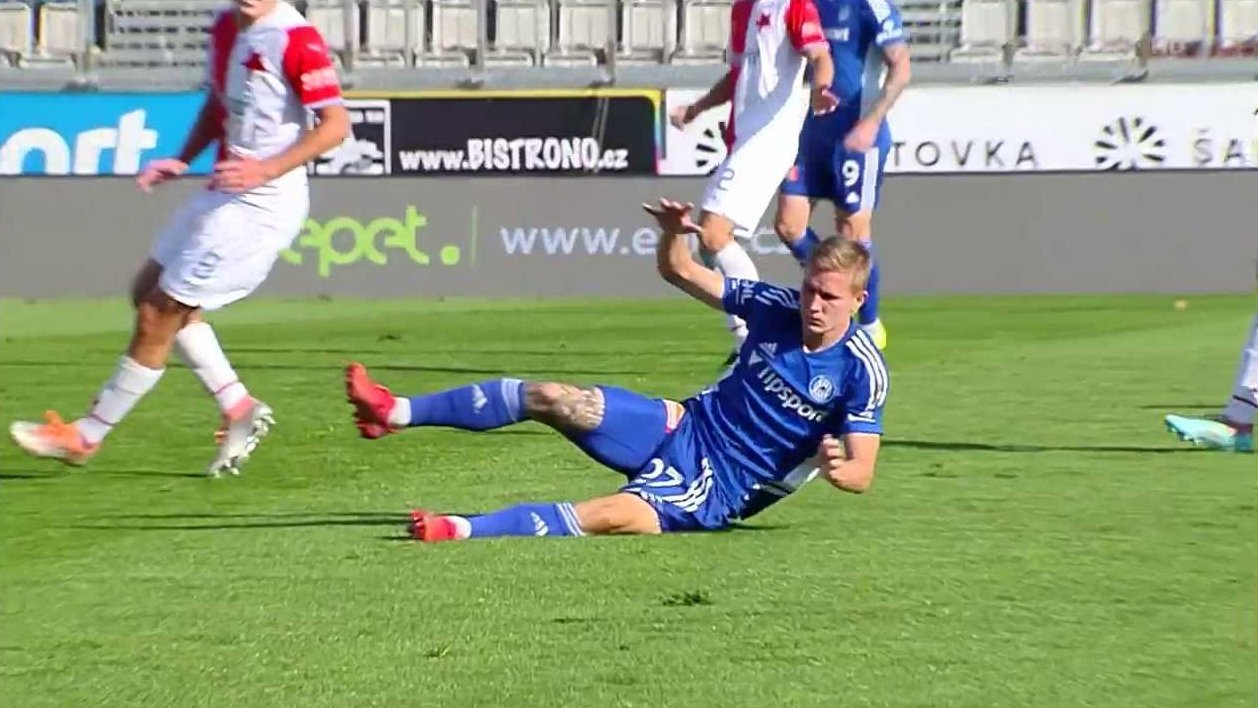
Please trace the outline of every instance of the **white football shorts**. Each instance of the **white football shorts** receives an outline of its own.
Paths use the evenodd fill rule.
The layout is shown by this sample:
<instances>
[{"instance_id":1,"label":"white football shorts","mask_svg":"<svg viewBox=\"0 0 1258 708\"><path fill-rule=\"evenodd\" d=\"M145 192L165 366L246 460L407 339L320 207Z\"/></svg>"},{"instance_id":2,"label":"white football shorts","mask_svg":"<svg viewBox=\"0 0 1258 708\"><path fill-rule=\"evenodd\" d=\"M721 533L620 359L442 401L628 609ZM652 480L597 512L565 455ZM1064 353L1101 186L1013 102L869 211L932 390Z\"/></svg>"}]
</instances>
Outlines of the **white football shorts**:
<instances>
[{"instance_id":1,"label":"white football shorts","mask_svg":"<svg viewBox=\"0 0 1258 708\"><path fill-rule=\"evenodd\" d=\"M212 190L197 192L175 213L168 225L155 241L150 257L164 268L158 286L175 300L189 306L215 310L247 297L265 281L281 251L289 247L301 230L309 212L309 195L305 189L264 196L231 194Z\"/></svg>"},{"instance_id":2,"label":"white football shorts","mask_svg":"<svg viewBox=\"0 0 1258 708\"><path fill-rule=\"evenodd\" d=\"M709 179L701 206L702 210L725 216L735 225L735 234L745 238L755 233L765 212L778 192L783 181L795 162L798 149L798 135L779 136L777 131L763 130L744 143L735 147Z\"/></svg>"}]
</instances>

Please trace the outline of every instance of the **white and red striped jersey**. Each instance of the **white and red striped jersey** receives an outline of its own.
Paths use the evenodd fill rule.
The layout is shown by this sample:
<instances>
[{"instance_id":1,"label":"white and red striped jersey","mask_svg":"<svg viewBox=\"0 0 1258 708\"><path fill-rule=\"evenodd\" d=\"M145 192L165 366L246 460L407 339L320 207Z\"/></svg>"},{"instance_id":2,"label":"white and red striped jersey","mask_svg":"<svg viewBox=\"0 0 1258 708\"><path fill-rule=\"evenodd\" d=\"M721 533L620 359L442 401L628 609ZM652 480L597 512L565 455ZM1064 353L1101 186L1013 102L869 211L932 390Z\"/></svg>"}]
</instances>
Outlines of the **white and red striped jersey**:
<instances>
[{"instance_id":1,"label":"white and red striped jersey","mask_svg":"<svg viewBox=\"0 0 1258 708\"><path fill-rule=\"evenodd\" d=\"M809 110L810 89L803 81L808 62L804 52L814 46L827 47L816 8L811 0L736 0L731 9L731 35L726 58L737 78L726 138L731 150L769 129L775 139L795 142Z\"/></svg>"},{"instance_id":2,"label":"white and red striped jersey","mask_svg":"<svg viewBox=\"0 0 1258 708\"><path fill-rule=\"evenodd\" d=\"M210 91L217 102L222 124L218 150L219 159L234 154L262 159L281 153L296 143L308 128L308 110L342 101L339 79L324 39L290 3L280 0L273 11L244 28L239 27L234 9L219 15L212 26L206 77ZM282 187L305 187L306 171L303 165L259 190L271 192Z\"/></svg>"}]
</instances>

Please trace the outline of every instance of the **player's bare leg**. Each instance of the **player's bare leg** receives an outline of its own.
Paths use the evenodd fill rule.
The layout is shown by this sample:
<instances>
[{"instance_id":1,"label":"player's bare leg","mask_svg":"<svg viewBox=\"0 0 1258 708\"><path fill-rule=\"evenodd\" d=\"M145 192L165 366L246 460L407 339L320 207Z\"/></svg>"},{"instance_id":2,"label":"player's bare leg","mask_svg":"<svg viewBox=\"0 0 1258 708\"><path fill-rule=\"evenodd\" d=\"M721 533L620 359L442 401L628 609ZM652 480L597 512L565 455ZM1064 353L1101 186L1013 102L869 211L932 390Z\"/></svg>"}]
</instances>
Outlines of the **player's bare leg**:
<instances>
[{"instance_id":1,"label":"player's bare leg","mask_svg":"<svg viewBox=\"0 0 1258 708\"><path fill-rule=\"evenodd\" d=\"M820 240L809 227L809 223L812 211L812 202L808 197L790 194L779 194L775 223L775 232L779 239L791 252L793 256L801 266L806 264L810 253Z\"/></svg>"},{"instance_id":2,"label":"player's bare leg","mask_svg":"<svg viewBox=\"0 0 1258 708\"><path fill-rule=\"evenodd\" d=\"M421 426L443 426L476 431L493 429L525 420L540 422L564 434L580 434L594 430L601 424L604 410L603 394L598 388L551 382L526 382L516 379L497 379L436 393L411 397L395 396L389 388L373 380L362 363L353 363L347 367L345 377L347 399L354 407L354 419L362 437L376 439L408 427Z\"/></svg>"},{"instance_id":3,"label":"player's bare leg","mask_svg":"<svg viewBox=\"0 0 1258 708\"><path fill-rule=\"evenodd\" d=\"M878 349L885 349L887 344L887 335L886 330L879 317L880 291L880 282L878 262L875 256L872 263L868 286L868 296L858 313L857 322L872 338ZM847 238L861 242L872 249L872 223L873 211L868 209L851 213L835 208L835 220L837 233Z\"/></svg>"},{"instance_id":4,"label":"player's bare leg","mask_svg":"<svg viewBox=\"0 0 1258 708\"><path fill-rule=\"evenodd\" d=\"M531 536L632 535L652 535L661 533L660 519L654 508L637 496L625 492L571 504L537 504L521 505L478 516L439 515L425 510L413 510L410 531L413 538L430 543L482 537Z\"/></svg>"},{"instance_id":5,"label":"player's bare leg","mask_svg":"<svg viewBox=\"0 0 1258 708\"><path fill-rule=\"evenodd\" d=\"M211 325L204 320L200 308L189 311L185 324L175 336L173 349L185 364L198 378L207 392L214 398L220 409L223 421L213 436L219 449L208 471L213 477L225 472L239 474L241 466L274 425L273 411L265 404L253 399L225 355ZM149 258L139 269L133 281L131 292L132 301L137 308L145 295L155 289L163 271L162 265Z\"/></svg>"},{"instance_id":6,"label":"player's bare leg","mask_svg":"<svg viewBox=\"0 0 1258 708\"><path fill-rule=\"evenodd\" d=\"M754 262L734 236L736 225L728 218L720 214L704 210L699 221L700 230L699 237L701 248L711 254L711 259L717 270L727 277L749 280L759 280L759 274ZM734 353L741 347L747 336L746 322L732 315L727 315L727 323L734 340Z\"/></svg>"}]
</instances>

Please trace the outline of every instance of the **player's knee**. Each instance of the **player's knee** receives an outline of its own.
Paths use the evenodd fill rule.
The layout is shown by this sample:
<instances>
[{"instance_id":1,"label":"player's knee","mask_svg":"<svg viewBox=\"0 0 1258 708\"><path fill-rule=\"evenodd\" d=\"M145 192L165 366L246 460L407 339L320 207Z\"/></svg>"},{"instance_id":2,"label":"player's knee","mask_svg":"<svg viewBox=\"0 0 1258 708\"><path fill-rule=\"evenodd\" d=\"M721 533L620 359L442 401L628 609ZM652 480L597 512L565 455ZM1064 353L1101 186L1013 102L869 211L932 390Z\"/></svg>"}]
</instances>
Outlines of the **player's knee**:
<instances>
[{"instance_id":1,"label":"player's knee","mask_svg":"<svg viewBox=\"0 0 1258 708\"><path fill-rule=\"evenodd\" d=\"M836 227L838 234L850 239L862 241L869 241L872 233L872 214L868 211L862 211L857 213L836 215Z\"/></svg>"},{"instance_id":2,"label":"player's knee","mask_svg":"<svg viewBox=\"0 0 1258 708\"><path fill-rule=\"evenodd\" d=\"M622 493L611 496L578 503L574 508L583 532L590 534L630 534L647 535L662 533L658 514L653 508L639 497L629 494Z\"/></svg>"},{"instance_id":3,"label":"player's knee","mask_svg":"<svg viewBox=\"0 0 1258 708\"><path fill-rule=\"evenodd\" d=\"M557 412L572 388L563 384L548 382L527 382L524 387L524 409L530 416L544 418Z\"/></svg>"},{"instance_id":4,"label":"player's knee","mask_svg":"<svg viewBox=\"0 0 1258 708\"><path fill-rule=\"evenodd\" d=\"M141 302L157 284L163 268L154 261L148 260L141 266L132 282L130 296L134 307L138 308Z\"/></svg>"},{"instance_id":5,"label":"player's knee","mask_svg":"<svg viewBox=\"0 0 1258 708\"><path fill-rule=\"evenodd\" d=\"M140 339L161 340L171 337L186 323L192 308L176 301L158 287L153 287L138 300L136 307L136 334Z\"/></svg>"},{"instance_id":6,"label":"player's knee","mask_svg":"<svg viewBox=\"0 0 1258 708\"><path fill-rule=\"evenodd\" d=\"M795 242L803 236L807 228L807 221L802 221L789 215L779 214L774 221L775 232L781 240L791 243Z\"/></svg>"},{"instance_id":7,"label":"player's knee","mask_svg":"<svg viewBox=\"0 0 1258 708\"><path fill-rule=\"evenodd\" d=\"M734 240L734 224L721 216L705 212L700 224L699 238L703 247L712 253L718 253Z\"/></svg>"}]
</instances>

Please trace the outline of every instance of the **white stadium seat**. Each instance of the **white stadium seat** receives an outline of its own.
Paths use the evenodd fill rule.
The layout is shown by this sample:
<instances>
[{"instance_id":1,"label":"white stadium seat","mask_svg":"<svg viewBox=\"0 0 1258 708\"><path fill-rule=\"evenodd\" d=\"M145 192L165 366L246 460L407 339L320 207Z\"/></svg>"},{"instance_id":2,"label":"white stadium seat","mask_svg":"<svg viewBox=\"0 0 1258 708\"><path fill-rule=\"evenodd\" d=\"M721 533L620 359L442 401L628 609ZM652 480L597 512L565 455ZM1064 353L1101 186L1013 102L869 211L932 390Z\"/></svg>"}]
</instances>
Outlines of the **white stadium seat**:
<instances>
[{"instance_id":1,"label":"white stadium seat","mask_svg":"<svg viewBox=\"0 0 1258 708\"><path fill-rule=\"evenodd\" d=\"M1016 27L1016 5L1010 0L965 0L962 7L959 46L950 52L949 60L955 62L981 62L998 61L1003 57L1004 47L1015 39Z\"/></svg>"},{"instance_id":2,"label":"white stadium seat","mask_svg":"<svg viewBox=\"0 0 1258 708\"><path fill-rule=\"evenodd\" d=\"M611 21L614 4L608 0L559 0L556 44L544 59L544 63L553 66L591 66L597 63L596 53L606 48L610 34L615 31Z\"/></svg>"},{"instance_id":3,"label":"white stadium seat","mask_svg":"<svg viewBox=\"0 0 1258 708\"><path fill-rule=\"evenodd\" d=\"M1154 32L1154 48L1158 53L1172 55L1191 55L1204 54L1205 47L1213 42L1214 33L1214 0L1157 0L1157 8Z\"/></svg>"},{"instance_id":4,"label":"white stadium seat","mask_svg":"<svg viewBox=\"0 0 1258 708\"><path fill-rule=\"evenodd\" d=\"M12 0L6 0L0 3L0 56L9 55L14 59L27 56L31 53L33 42L33 12L28 4Z\"/></svg>"},{"instance_id":5,"label":"white stadium seat","mask_svg":"<svg viewBox=\"0 0 1258 708\"><path fill-rule=\"evenodd\" d=\"M1103 60L1133 56L1138 42L1151 30L1152 0L1093 0L1089 43L1081 58Z\"/></svg>"},{"instance_id":6,"label":"white stadium seat","mask_svg":"<svg viewBox=\"0 0 1258 708\"><path fill-rule=\"evenodd\" d=\"M345 5L341 0L310 0L306 12L306 18L322 35L328 47L333 54L340 54L351 48L348 39L356 36L360 30L359 12L351 11L347 19ZM352 24L347 35L346 19Z\"/></svg>"},{"instance_id":7,"label":"white stadium seat","mask_svg":"<svg viewBox=\"0 0 1258 708\"><path fill-rule=\"evenodd\" d=\"M550 7L542 0L496 0L496 34L486 62L493 64L530 64L539 63L550 47Z\"/></svg>"},{"instance_id":8,"label":"white stadium seat","mask_svg":"<svg viewBox=\"0 0 1258 708\"><path fill-rule=\"evenodd\" d=\"M676 7L671 0L623 0L621 22L623 34L620 56L621 60L636 63L659 63L667 60L675 49L677 34Z\"/></svg>"},{"instance_id":9,"label":"white stadium seat","mask_svg":"<svg viewBox=\"0 0 1258 708\"><path fill-rule=\"evenodd\" d=\"M469 52L478 45L478 17L476 8L470 0L434 0L432 7L432 27L431 50L421 57L421 63L432 64L470 64Z\"/></svg>"},{"instance_id":10,"label":"white stadium seat","mask_svg":"<svg viewBox=\"0 0 1258 708\"><path fill-rule=\"evenodd\" d=\"M390 66L407 65L414 61L415 56L423 52L426 28L424 7L414 0L376 0L368 7L367 20L367 41L359 60L365 64Z\"/></svg>"},{"instance_id":11,"label":"white stadium seat","mask_svg":"<svg viewBox=\"0 0 1258 708\"><path fill-rule=\"evenodd\" d=\"M1016 62L1058 61L1076 54L1082 47L1085 41L1085 17L1083 0L1028 0L1024 45L1014 56Z\"/></svg>"},{"instance_id":12,"label":"white stadium seat","mask_svg":"<svg viewBox=\"0 0 1258 708\"><path fill-rule=\"evenodd\" d=\"M1220 0L1218 43L1223 53L1228 53L1245 45L1252 53L1258 44L1258 0Z\"/></svg>"},{"instance_id":13,"label":"white stadium seat","mask_svg":"<svg viewBox=\"0 0 1258 708\"><path fill-rule=\"evenodd\" d=\"M680 46L673 56L674 63L709 63L723 60L729 40L731 15L731 3L726 0L689 0L685 3L682 25Z\"/></svg>"},{"instance_id":14,"label":"white stadium seat","mask_svg":"<svg viewBox=\"0 0 1258 708\"><path fill-rule=\"evenodd\" d=\"M77 3L72 1L45 2L39 9L39 24L38 53L31 57L31 65L63 65L72 61L73 57L81 50L81 21Z\"/></svg>"}]
</instances>

